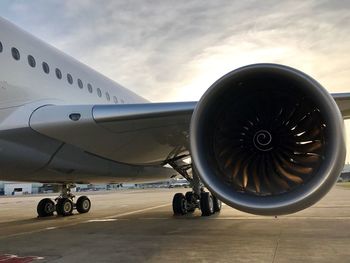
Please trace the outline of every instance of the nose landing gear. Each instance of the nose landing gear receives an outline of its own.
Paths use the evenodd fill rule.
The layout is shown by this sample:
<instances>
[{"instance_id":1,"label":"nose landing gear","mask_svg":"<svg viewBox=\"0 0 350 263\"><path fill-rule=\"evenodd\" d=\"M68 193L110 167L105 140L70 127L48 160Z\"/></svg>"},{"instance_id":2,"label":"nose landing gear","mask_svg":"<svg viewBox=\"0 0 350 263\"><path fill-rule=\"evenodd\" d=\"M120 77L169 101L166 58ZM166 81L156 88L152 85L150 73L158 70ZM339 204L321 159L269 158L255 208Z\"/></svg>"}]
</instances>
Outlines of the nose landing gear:
<instances>
[{"instance_id":1,"label":"nose landing gear","mask_svg":"<svg viewBox=\"0 0 350 263\"><path fill-rule=\"evenodd\" d=\"M60 196L55 199L55 202L49 198L45 198L40 201L37 208L38 217L44 217L53 216L55 211L58 215L65 216L72 215L75 208L79 213L88 213L91 207L91 202L88 197L84 196L79 197L76 203L73 202L75 197L71 192L71 188L76 187L72 184L62 185L61 193Z\"/></svg>"}]
</instances>

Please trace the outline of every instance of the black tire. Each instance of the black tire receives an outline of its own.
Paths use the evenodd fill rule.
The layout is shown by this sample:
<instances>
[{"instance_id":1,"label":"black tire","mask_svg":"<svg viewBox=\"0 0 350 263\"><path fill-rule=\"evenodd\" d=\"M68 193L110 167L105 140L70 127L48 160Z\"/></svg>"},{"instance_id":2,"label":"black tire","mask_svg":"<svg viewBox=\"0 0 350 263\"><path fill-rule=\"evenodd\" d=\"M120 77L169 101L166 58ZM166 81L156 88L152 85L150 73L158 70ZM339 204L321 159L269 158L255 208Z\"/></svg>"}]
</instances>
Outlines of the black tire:
<instances>
[{"instance_id":1,"label":"black tire","mask_svg":"<svg viewBox=\"0 0 350 263\"><path fill-rule=\"evenodd\" d=\"M76 210L80 213L85 213L89 212L89 211L91 207L91 203L90 199L86 196L83 196L79 197L76 203Z\"/></svg>"},{"instance_id":2,"label":"black tire","mask_svg":"<svg viewBox=\"0 0 350 263\"><path fill-rule=\"evenodd\" d=\"M66 198L61 198L57 200L56 209L58 215L65 216L71 215L73 211L74 207L73 203L70 199Z\"/></svg>"},{"instance_id":3,"label":"black tire","mask_svg":"<svg viewBox=\"0 0 350 263\"><path fill-rule=\"evenodd\" d=\"M188 192L186 192L185 196L187 203L187 212L189 213L193 213L195 210L195 202L194 193L190 191Z\"/></svg>"},{"instance_id":4,"label":"black tire","mask_svg":"<svg viewBox=\"0 0 350 263\"><path fill-rule=\"evenodd\" d=\"M42 199L38 204L37 208L37 212L39 217L44 217L53 216L55 210L55 206L54 202L50 199L48 198L44 198L46 199Z\"/></svg>"},{"instance_id":5,"label":"black tire","mask_svg":"<svg viewBox=\"0 0 350 263\"><path fill-rule=\"evenodd\" d=\"M187 202L185 196L181 193L176 193L173 198L173 202L172 203L174 215L185 215L187 212Z\"/></svg>"},{"instance_id":6,"label":"black tire","mask_svg":"<svg viewBox=\"0 0 350 263\"><path fill-rule=\"evenodd\" d=\"M202 216L209 216L213 214L214 212L214 208L213 199L212 195L208 192L202 192L201 195L200 203L202 214Z\"/></svg>"},{"instance_id":7,"label":"black tire","mask_svg":"<svg viewBox=\"0 0 350 263\"><path fill-rule=\"evenodd\" d=\"M215 196L213 196L213 201L214 213L219 212L220 212L222 207L222 203L221 200L220 200Z\"/></svg>"}]
</instances>

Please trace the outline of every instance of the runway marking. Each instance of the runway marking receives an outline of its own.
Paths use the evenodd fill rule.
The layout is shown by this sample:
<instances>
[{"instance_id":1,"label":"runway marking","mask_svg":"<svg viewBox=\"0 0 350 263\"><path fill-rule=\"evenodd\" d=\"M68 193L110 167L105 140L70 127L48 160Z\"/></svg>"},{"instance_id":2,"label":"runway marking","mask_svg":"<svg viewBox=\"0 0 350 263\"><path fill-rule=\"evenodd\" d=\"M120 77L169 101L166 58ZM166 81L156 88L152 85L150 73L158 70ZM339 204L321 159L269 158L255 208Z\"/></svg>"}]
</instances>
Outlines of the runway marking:
<instances>
[{"instance_id":1,"label":"runway marking","mask_svg":"<svg viewBox=\"0 0 350 263\"><path fill-rule=\"evenodd\" d=\"M167 204L160 205L146 208L124 213L118 214L113 215L101 218L104 220L107 219L117 219L117 218L130 215L140 213L151 210L163 207L169 206L168 202ZM30 234L38 233L46 231L53 230L53 227L49 227L49 230L48 228L38 229L35 230L12 234L4 236L0 236L0 239L3 239L18 236ZM82 222L78 222L68 223L64 225L60 226L54 227L56 229L65 228L85 223L88 221L80 221ZM74 219L78 219L80 218L76 218ZM120 219L118 220L122 220L124 219ZM63 221L58 221L61 222Z\"/></svg>"},{"instance_id":2,"label":"runway marking","mask_svg":"<svg viewBox=\"0 0 350 263\"><path fill-rule=\"evenodd\" d=\"M19 233L12 234L4 236L0 236L0 240L3 239L9 238L12 237L20 236L30 234L38 233L51 230L53 229L49 229L43 228L45 229L40 229L29 231L27 231ZM64 225L66 226L70 226L75 224L70 224L72 225ZM56 229L60 228L61 227L56 227Z\"/></svg>"},{"instance_id":3,"label":"runway marking","mask_svg":"<svg viewBox=\"0 0 350 263\"><path fill-rule=\"evenodd\" d=\"M112 219L94 219L86 221L86 223L95 222L110 222L117 221L117 219L110 218Z\"/></svg>"},{"instance_id":4,"label":"runway marking","mask_svg":"<svg viewBox=\"0 0 350 263\"><path fill-rule=\"evenodd\" d=\"M58 227L48 227L44 229L48 230L53 230L57 228Z\"/></svg>"},{"instance_id":5,"label":"runway marking","mask_svg":"<svg viewBox=\"0 0 350 263\"><path fill-rule=\"evenodd\" d=\"M169 203L165 204L152 207L150 207L143 209L133 211L119 214L108 216L103 218L109 219L110 218L117 218L130 215L140 213L151 210L164 207L169 206Z\"/></svg>"},{"instance_id":6,"label":"runway marking","mask_svg":"<svg viewBox=\"0 0 350 263\"><path fill-rule=\"evenodd\" d=\"M3 263L29 263L34 261L35 260L43 260L44 258L45 257L29 256L21 257L16 255L6 254L4 255L0 255L0 262Z\"/></svg>"},{"instance_id":7,"label":"runway marking","mask_svg":"<svg viewBox=\"0 0 350 263\"><path fill-rule=\"evenodd\" d=\"M148 218L138 218L138 220L168 220L172 218L163 217L165 218L154 218L150 217Z\"/></svg>"}]
</instances>

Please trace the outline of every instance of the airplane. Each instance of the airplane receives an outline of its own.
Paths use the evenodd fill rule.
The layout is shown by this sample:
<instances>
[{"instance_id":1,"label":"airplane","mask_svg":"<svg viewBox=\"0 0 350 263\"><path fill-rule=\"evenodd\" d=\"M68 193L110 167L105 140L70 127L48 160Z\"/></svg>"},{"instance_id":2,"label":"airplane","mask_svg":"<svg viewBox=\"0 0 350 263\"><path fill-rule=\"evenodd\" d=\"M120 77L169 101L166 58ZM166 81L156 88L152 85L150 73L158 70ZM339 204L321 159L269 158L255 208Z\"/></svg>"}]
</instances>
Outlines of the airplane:
<instances>
[{"instance_id":1,"label":"airplane","mask_svg":"<svg viewBox=\"0 0 350 263\"><path fill-rule=\"evenodd\" d=\"M79 213L88 213L92 204L88 197L82 196L76 200L70 189L77 183L112 183L157 181L180 175L188 180L192 189L185 194L175 193L172 205L174 214L183 215L200 209L202 216L209 216L221 210L221 201L238 210L259 215L282 215L296 212L315 204L332 188L343 168L346 153L345 144L344 122L350 115L350 93L331 94L315 80L301 71L287 66L268 63L248 65L231 71L212 84L198 102L152 103L55 48L24 31L5 19L0 17L0 179L8 181L22 181L60 184L62 193L54 200L45 198L38 203L37 212L39 217L58 215L67 216L72 214L75 208Z\"/></svg>"}]
</instances>

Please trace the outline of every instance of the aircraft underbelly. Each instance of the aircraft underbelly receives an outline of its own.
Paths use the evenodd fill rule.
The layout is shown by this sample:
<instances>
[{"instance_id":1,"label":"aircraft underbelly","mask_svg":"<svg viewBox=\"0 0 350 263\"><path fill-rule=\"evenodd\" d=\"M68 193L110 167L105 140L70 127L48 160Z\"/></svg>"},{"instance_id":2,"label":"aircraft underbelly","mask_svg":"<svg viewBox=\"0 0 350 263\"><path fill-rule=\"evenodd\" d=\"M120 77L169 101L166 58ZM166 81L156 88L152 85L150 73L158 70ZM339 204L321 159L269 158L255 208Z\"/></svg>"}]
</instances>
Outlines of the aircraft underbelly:
<instances>
[{"instance_id":1,"label":"aircraft underbelly","mask_svg":"<svg viewBox=\"0 0 350 263\"><path fill-rule=\"evenodd\" d=\"M30 112L33 112L33 105L9 108L0 110L0 180L14 181L47 182L57 183L74 182L88 183L99 182L125 182L130 181L139 182L163 180L170 177L174 173L172 169L164 168L158 165L151 166L144 166L119 163L88 152L80 148L49 137L45 135L41 134L29 127Z\"/></svg>"}]
</instances>

